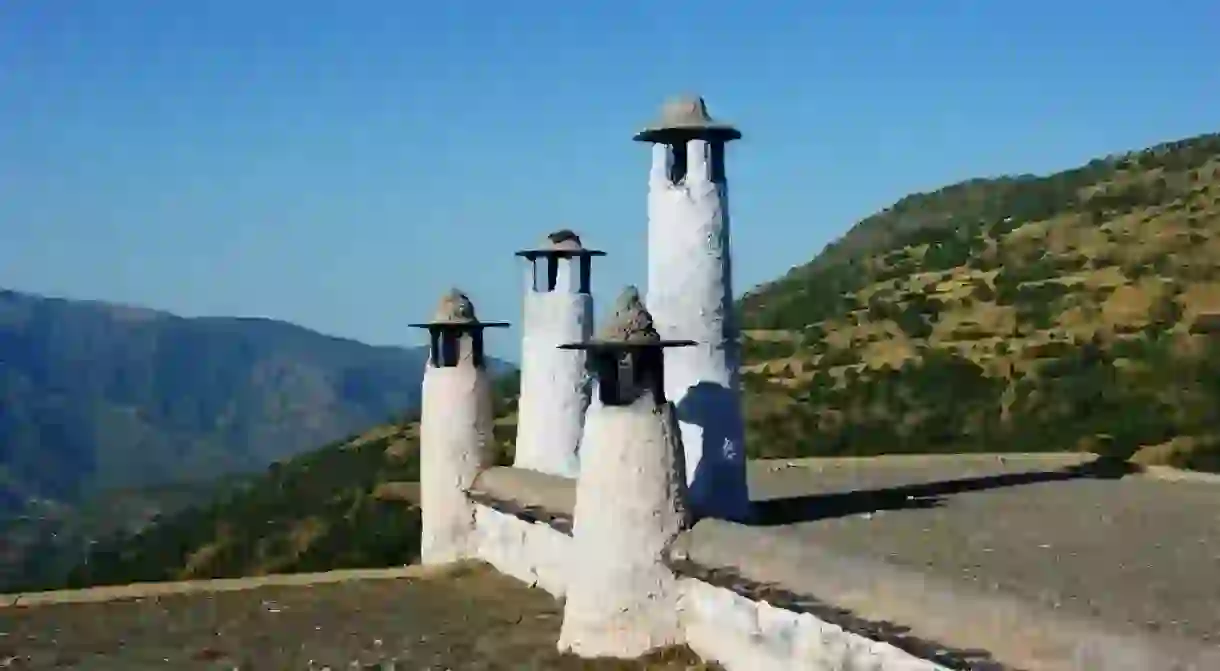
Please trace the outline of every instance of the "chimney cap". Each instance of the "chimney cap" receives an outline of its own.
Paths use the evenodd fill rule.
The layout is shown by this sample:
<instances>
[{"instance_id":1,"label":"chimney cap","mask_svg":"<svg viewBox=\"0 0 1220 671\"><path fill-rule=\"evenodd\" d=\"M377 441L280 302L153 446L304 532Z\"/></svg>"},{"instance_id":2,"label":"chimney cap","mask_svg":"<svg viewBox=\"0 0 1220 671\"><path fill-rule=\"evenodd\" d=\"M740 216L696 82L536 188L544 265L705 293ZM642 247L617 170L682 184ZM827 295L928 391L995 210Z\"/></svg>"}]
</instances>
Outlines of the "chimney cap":
<instances>
[{"instance_id":1,"label":"chimney cap","mask_svg":"<svg viewBox=\"0 0 1220 671\"><path fill-rule=\"evenodd\" d=\"M708 113L705 99L696 95L681 95L668 98L662 106L659 120L648 126L633 137L635 141L658 143L665 143L675 140L702 139L713 141L727 141L740 139L742 134L730 124L716 121Z\"/></svg>"},{"instance_id":2,"label":"chimney cap","mask_svg":"<svg viewBox=\"0 0 1220 671\"><path fill-rule=\"evenodd\" d=\"M441 298L430 322L408 324L414 328L449 328L463 330L473 330L491 327L508 327L508 322L483 322L478 320L473 303L464 292L456 288L451 288Z\"/></svg>"},{"instance_id":3,"label":"chimney cap","mask_svg":"<svg viewBox=\"0 0 1220 671\"><path fill-rule=\"evenodd\" d=\"M551 248L559 250L579 250L583 249L579 235L570 229L564 228L547 235Z\"/></svg>"},{"instance_id":4,"label":"chimney cap","mask_svg":"<svg viewBox=\"0 0 1220 671\"><path fill-rule=\"evenodd\" d=\"M605 256L605 251L586 249L582 246L580 236L570 229L565 228L548 234L546 244L540 248L521 250L514 254L532 260L539 257L552 257L560 258Z\"/></svg>"},{"instance_id":5,"label":"chimney cap","mask_svg":"<svg viewBox=\"0 0 1220 671\"><path fill-rule=\"evenodd\" d=\"M603 349L658 348L695 345L695 341L683 340L666 340L661 338L655 327L652 315L648 311L641 300L637 287L628 285L617 299L612 317L594 339L581 343L571 343L559 345L560 349Z\"/></svg>"}]
</instances>

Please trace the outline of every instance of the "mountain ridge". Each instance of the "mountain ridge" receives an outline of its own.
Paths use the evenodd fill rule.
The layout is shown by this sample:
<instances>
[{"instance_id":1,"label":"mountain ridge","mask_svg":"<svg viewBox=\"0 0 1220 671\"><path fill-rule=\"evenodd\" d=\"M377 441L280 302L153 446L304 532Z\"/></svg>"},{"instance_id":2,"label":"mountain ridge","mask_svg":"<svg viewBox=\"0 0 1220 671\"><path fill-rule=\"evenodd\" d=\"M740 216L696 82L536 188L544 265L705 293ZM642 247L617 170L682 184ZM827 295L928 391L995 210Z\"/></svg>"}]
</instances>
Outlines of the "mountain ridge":
<instances>
[{"instance_id":1,"label":"mountain ridge","mask_svg":"<svg viewBox=\"0 0 1220 671\"><path fill-rule=\"evenodd\" d=\"M418 404L418 388L427 354L423 347L374 346L267 317L183 317L169 311L97 300L81 300L2 288L0 292L0 496L10 511L22 500L35 496L69 502L103 489L149 485L189 477L208 479L228 472L253 469L406 412ZM492 363L500 371L508 366L497 360Z\"/></svg>"},{"instance_id":2,"label":"mountain ridge","mask_svg":"<svg viewBox=\"0 0 1220 671\"><path fill-rule=\"evenodd\" d=\"M267 317L183 317L169 311L125 304L50 296L0 288L0 586L14 574L48 571L79 550L74 547L118 531L142 528L151 521L233 489L232 484L306 450L356 434L368 426L400 418L416 408L427 349L419 347L374 346ZM489 360L497 373L512 368L498 359ZM113 514L96 515L95 507Z\"/></svg>"},{"instance_id":3,"label":"mountain ridge","mask_svg":"<svg viewBox=\"0 0 1220 671\"><path fill-rule=\"evenodd\" d=\"M972 177L932 190L912 192L877 212L863 218L816 253L811 261L793 268L789 272L822 267L847 261L857 255L868 252L877 240L891 241L884 234L898 228L909 230L937 224L936 216L925 216L903 227L895 225L895 218L899 218L915 203L932 196L968 191L973 188L995 186L1015 190L1022 185L1049 179L1070 180L1078 175L1102 171L1111 166L1143 156L1168 154L1181 150L1184 146L1198 144L1215 146L1220 140L1220 133L1202 133L1178 140L1162 142L1143 148L1133 148L1108 154L1102 157L1090 159L1085 163L1042 174L1031 173L1001 174L984 177ZM785 278L781 278L760 284L746 293L756 293ZM942 222L949 225L952 220L946 219ZM1029 213L1018 211L1018 216Z\"/></svg>"}]
</instances>

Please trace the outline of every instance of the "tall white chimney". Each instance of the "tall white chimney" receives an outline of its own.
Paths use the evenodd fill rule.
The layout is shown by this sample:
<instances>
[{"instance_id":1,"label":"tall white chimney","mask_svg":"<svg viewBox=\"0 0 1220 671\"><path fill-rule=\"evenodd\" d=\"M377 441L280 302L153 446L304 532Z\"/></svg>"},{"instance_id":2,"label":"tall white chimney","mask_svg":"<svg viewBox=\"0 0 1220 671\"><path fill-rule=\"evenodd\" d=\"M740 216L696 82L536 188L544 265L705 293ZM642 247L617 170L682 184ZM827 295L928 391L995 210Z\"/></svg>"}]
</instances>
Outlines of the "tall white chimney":
<instances>
[{"instance_id":1,"label":"tall white chimney","mask_svg":"<svg viewBox=\"0 0 1220 671\"><path fill-rule=\"evenodd\" d=\"M480 471L491 465L493 441L492 424L494 419L489 375L484 363L483 330L489 327L505 327L507 322L478 322L471 300L455 288L443 297L431 322L410 325L428 330L430 337L430 354L422 384L420 442L420 489L422 524L421 564L442 564L469 558L472 552L472 539L475 527L474 509L466 494Z\"/></svg>"},{"instance_id":2,"label":"tall white chimney","mask_svg":"<svg viewBox=\"0 0 1220 671\"><path fill-rule=\"evenodd\" d=\"M579 467L578 449L586 413L590 400L590 384L584 351L558 349L559 344L585 341L592 335L591 258L605 253L583 248L579 236L567 229L550 234L546 247L516 252L528 261L525 290L520 392L514 466L566 477L576 477Z\"/></svg>"},{"instance_id":3,"label":"tall white chimney","mask_svg":"<svg viewBox=\"0 0 1220 671\"><path fill-rule=\"evenodd\" d=\"M692 509L696 515L743 521L750 515L739 382L739 335L733 312L729 211L725 162L726 144L742 136L733 126L712 120L701 97L678 97L665 102L659 121L636 135L634 140L653 144L648 197L648 273L647 302L662 338L695 340L695 347L666 350L666 394L676 406L681 426Z\"/></svg>"}]
</instances>

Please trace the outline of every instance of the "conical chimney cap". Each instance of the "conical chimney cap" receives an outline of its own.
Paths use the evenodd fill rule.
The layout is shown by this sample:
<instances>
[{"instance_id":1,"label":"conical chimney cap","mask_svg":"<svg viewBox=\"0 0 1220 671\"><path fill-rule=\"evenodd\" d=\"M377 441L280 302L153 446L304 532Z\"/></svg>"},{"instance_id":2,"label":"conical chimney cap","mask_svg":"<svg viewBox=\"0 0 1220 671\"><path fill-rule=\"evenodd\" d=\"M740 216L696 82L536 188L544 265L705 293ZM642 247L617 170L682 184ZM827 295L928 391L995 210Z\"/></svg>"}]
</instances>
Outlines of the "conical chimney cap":
<instances>
[{"instance_id":1,"label":"conical chimney cap","mask_svg":"<svg viewBox=\"0 0 1220 671\"><path fill-rule=\"evenodd\" d=\"M647 344L660 342L660 336L655 327L653 317L645 307L635 286L627 286L617 299L612 316L603 327L598 335L598 339L605 342L613 342Z\"/></svg>"},{"instance_id":2,"label":"conical chimney cap","mask_svg":"<svg viewBox=\"0 0 1220 671\"><path fill-rule=\"evenodd\" d=\"M634 286L627 286L616 301L613 314L595 338L585 343L574 343L559 345L563 349L624 349L646 347L670 347L695 345L695 341L681 340L665 340L661 338L655 326L653 318L642 302L638 289Z\"/></svg>"},{"instance_id":3,"label":"conical chimney cap","mask_svg":"<svg viewBox=\"0 0 1220 671\"><path fill-rule=\"evenodd\" d=\"M465 293L459 289L453 287L442 296L430 322L410 324L411 327L422 328L429 328L446 327L464 329L478 329L490 327L504 327L509 325L505 322L482 322L478 320L473 303Z\"/></svg>"},{"instance_id":4,"label":"conical chimney cap","mask_svg":"<svg viewBox=\"0 0 1220 671\"><path fill-rule=\"evenodd\" d=\"M715 121L708 112L706 103L702 97L691 95L683 95L670 98L663 105L659 119L632 138L637 141L660 143L682 139L701 139L721 141L737 140L742 134L730 124Z\"/></svg>"},{"instance_id":5,"label":"conical chimney cap","mask_svg":"<svg viewBox=\"0 0 1220 671\"><path fill-rule=\"evenodd\" d=\"M548 234L545 243L538 248L517 251L514 255L533 260L540 257L556 257L560 258L583 257L604 256L605 252L598 250L584 248L579 235L572 230L565 228Z\"/></svg>"}]
</instances>

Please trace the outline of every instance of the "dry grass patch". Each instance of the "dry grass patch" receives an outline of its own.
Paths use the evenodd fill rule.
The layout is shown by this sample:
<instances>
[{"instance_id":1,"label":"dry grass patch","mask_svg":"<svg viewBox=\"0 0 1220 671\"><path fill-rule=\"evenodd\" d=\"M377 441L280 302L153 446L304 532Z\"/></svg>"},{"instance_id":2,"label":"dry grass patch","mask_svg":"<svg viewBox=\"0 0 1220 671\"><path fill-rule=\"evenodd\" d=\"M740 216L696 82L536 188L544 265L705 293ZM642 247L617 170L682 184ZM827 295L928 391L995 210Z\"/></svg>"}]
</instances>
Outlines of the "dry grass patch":
<instances>
[{"instance_id":1,"label":"dry grass patch","mask_svg":"<svg viewBox=\"0 0 1220 671\"><path fill-rule=\"evenodd\" d=\"M315 541L325 535L328 527L326 520L313 516L294 522L288 533L288 538L291 553L295 556L300 554L309 549Z\"/></svg>"},{"instance_id":2,"label":"dry grass patch","mask_svg":"<svg viewBox=\"0 0 1220 671\"><path fill-rule=\"evenodd\" d=\"M1074 339L1088 339L1099 333L1110 333L1111 330L1104 320L1101 305L1090 297L1084 297L1081 302L1066 309L1057 316L1055 322L1057 330Z\"/></svg>"},{"instance_id":3,"label":"dry grass patch","mask_svg":"<svg viewBox=\"0 0 1220 671\"><path fill-rule=\"evenodd\" d=\"M868 343L864 348L861 354L863 360L869 368L879 368L886 365L893 367L899 367L907 360L917 358L917 354L913 345L904 337L895 337Z\"/></svg>"},{"instance_id":4,"label":"dry grass patch","mask_svg":"<svg viewBox=\"0 0 1220 671\"><path fill-rule=\"evenodd\" d=\"M802 338L800 331L786 330L772 330L754 329L752 330L743 330L742 335L746 338L757 341L764 342L789 342L798 341Z\"/></svg>"},{"instance_id":5,"label":"dry grass patch","mask_svg":"<svg viewBox=\"0 0 1220 671\"><path fill-rule=\"evenodd\" d=\"M962 265L952 270L953 275L936 283L933 288L936 293L936 297L941 299L958 300L972 296L975 289L973 280L981 275Z\"/></svg>"},{"instance_id":6,"label":"dry grass patch","mask_svg":"<svg viewBox=\"0 0 1220 671\"><path fill-rule=\"evenodd\" d=\"M1187 461L1192 453L1203 446L1201 441L1195 436L1180 436L1160 444L1145 446L1139 449L1130 459L1134 463L1146 466L1173 466Z\"/></svg>"},{"instance_id":7,"label":"dry grass patch","mask_svg":"<svg viewBox=\"0 0 1220 671\"><path fill-rule=\"evenodd\" d=\"M414 504L420 501L419 482L407 482L393 481L380 483L372 490L372 497L377 500L390 501L399 501Z\"/></svg>"},{"instance_id":8,"label":"dry grass patch","mask_svg":"<svg viewBox=\"0 0 1220 671\"><path fill-rule=\"evenodd\" d=\"M402 429L398 425L392 424L377 427L351 440L343 445L343 449L356 449L369 443L387 438L399 433Z\"/></svg>"},{"instance_id":9,"label":"dry grass patch","mask_svg":"<svg viewBox=\"0 0 1220 671\"><path fill-rule=\"evenodd\" d=\"M1142 326L1148 323L1148 316L1151 309L1163 296L1165 292L1164 282L1155 278L1146 278L1136 283L1121 286L1108 296L1102 305L1103 316L1108 324L1116 326Z\"/></svg>"},{"instance_id":10,"label":"dry grass patch","mask_svg":"<svg viewBox=\"0 0 1220 671\"><path fill-rule=\"evenodd\" d=\"M1056 254L1063 255L1074 252L1090 258L1096 254L1106 249L1111 245L1104 231L1085 222L1084 215L1075 214L1060 218L1061 224L1050 228L1046 237L1047 250Z\"/></svg>"},{"instance_id":11,"label":"dry grass patch","mask_svg":"<svg viewBox=\"0 0 1220 671\"><path fill-rule=\"evenodd\" d=\"M202 570L211 564L215 557L228 545L225 539L221 538L197 548L188 556L182 568L176 576L180 579L189 579L200 575Z\"/></svg>"},{"instance_id":12,"label":"dry grass patch","mask_svg":"<svg viewBox=\"0 0 1220 671\"><path fill-rule=\"evenodd\" d=\"M826 324L826 332L824 338L824 342L827 346L838 349L846 349L852 346L857 337L856 332L858 327L840 320L834 320Z\"/></svg>"},{"instance_id":13,"label":"dry grass patch","mask_svg":"<svg viewBox=\"0 0 1220 671\"><path fill-rule=\"evenodd\" d=\"M1002 306L992 302L976 302L971 311L971 318L982 328L998 334L1010 334L1016 323L1016 312L1014 306Z\"/></svg>"},{"instance_id":14,"label":"dry grass patch","mask_svg":"<svg viewBox=\"0 0 1220 671\"><path fill-rule=\"evenodd\" d=\"M386 457L401 461L409 458L418 452L418 427L416 426L412 430L413 435L394 441L385 449Z\"/></svg>"},{"instance_id":15,"label":"dry grass patch","mask_svg":"<svg viewBox=\"0 0 1220 671\"><path fill-rule=\"evenodd\" d=\"M1083 286L1093 290L1121 286L1126 284L1128 280L1121 267L1114 265L1109 265L1104 267L1072 274L1064 277L1065 281L1071 278L1078 279Z\"/></svg>"},{"instance_id":16,"label":"dry grass patch","mask_svg":"<svg viewBox=\"0 0 1220 671\"><path fill-rule=\"evenodd\" d=\"M786 357L779 359L772 359L753 366L743 367L744 371L757 373L768 376L768 381L772 383L790 387L794 386L798 381L810 378L811 374L806 372L806 361L797 357Z\"/></svg>"},{"instance_id":17,"label":"dry grass patch","mask_svg":"<svg viewBox=\"0 0 1220 671\"><path fill-rule=\"evenodd\" d=\"M1014 246L1042 245L1050 227L1050 221L1045 220L1041 221L1029 222L1019 227L1000 238L1003 247Z\"/></svg>"},{"instance_id":18,"label":"dry grass patch","mask_svg":"<svg viewBox=\"0 0 1220 671\"><path fill-rule=\"evenodd\" d=\"M1194 282L1185 284L1177 299L1183 310L1185 321L1191 321L1200 314L1211 314L1220 313L1220 282Z\"/></svg>"}]
</instances>

